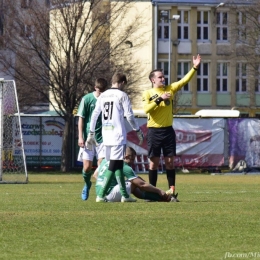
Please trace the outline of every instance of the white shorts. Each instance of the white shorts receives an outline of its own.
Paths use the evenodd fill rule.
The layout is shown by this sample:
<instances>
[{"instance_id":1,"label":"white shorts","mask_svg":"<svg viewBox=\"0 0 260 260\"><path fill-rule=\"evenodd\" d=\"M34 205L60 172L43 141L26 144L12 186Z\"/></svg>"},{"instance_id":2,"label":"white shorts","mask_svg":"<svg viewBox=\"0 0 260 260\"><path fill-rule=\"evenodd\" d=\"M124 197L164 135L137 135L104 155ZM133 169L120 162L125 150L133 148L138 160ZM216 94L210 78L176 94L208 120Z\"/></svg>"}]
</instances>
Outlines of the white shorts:
<instances>
[{"instance_id":1,"label":"white shorts","mask_svg":"<svg viewBox=\"0 0 260 260\"><path fill-rule=\"evenodd\" d=\"M121 200L122 196L120 192L120 188L118 184L117 184L106 197L109 203L110 202L121 202ZM126 181L125 183L126 185L126 190L129 195L131 194L131 183L130 181Z\"/></svg>"},{"instance_id":2,"label":"white shorts","mask_svg":"<svg viewBox=\"0 0 260 260\"><path fill-rule=\"evenodd\" d=\"M126 145L118 145L116 146L105 146L105 158L107 161L112 160L124 160L125 153L126 147Z\"/></svg>"},{"instance_id":3,"label":"white shorts","mask_svg":"<svg viewBox=\"0 0 260 260\"><path fill-rule=\"evenodd\" d=\"M94 149L92 151L85 148L80 147L77 160L81 162L83 162L83 160L93 161L95 155L97 160L105 157L105 148L102 142L98 146L94 146Z\"/></svg>"}]
</instances>

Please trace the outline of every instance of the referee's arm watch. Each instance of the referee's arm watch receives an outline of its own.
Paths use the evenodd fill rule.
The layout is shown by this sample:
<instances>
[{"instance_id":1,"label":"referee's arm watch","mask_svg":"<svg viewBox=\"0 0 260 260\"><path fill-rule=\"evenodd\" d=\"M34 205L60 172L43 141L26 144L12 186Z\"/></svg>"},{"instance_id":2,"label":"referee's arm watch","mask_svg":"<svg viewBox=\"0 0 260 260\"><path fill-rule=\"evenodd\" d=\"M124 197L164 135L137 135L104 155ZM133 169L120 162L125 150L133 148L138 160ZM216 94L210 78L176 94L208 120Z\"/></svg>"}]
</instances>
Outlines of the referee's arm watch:
<instances>
[{"instance_id":1,"label":"referee's arm watch","mask_svg":"<svg viewBox=\"0 0 260 260\"><path fill-rule=\"evenodd\" d=\"M155 98L155 102L158 106L163 100L163 99L164 98L160 97L156 99Z\"/></svg>"},{"instance_id":2,"label":"referee's arm watch","mask_svg":"<svg viewBox=\"0 0 260 260\"><path fill-rule=\"evenodd\" d=\"M193 69L196 71L199 69L193 66Z\"/></svg>"}]
</instances>

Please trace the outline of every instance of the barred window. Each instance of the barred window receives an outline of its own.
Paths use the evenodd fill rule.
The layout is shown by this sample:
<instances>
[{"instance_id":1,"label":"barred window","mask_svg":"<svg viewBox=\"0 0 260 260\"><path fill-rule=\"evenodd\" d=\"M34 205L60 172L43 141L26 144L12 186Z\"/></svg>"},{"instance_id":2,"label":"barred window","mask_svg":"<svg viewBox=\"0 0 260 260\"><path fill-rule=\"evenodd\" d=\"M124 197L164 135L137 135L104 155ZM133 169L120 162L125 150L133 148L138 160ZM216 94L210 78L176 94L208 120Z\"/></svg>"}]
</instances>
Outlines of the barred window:
<instances>
[{"instance_id":1,"label":"barred window","mask_svg":"<svg viewBox=\"0 0 260 260\"><path fill-rule=\"evenodd\" d=\"M178 70L177 74L178 72L177 78L178 76L178 81L182 79L188 72L190 69L190 62L178 62ZM189 92L190 90L189 83L187 84L182 88L182 92Z\"/></svg>"},{"instance_id":2,"label":"barred window","mask_svg":"<svg viewBox=\"0 0 260 260\"><path fill-rule=\"evenodd\" d=\"M227 92L228 90L228 64L226 63L217 63L217 75L216 82L217 92Z\"/></svg>"},{"instance_id":3,"label":"barred window","mask_svg":"<svg viewBox=\"0 0 260 260\"><path fill-rule=\"evenodd\" d=\"M178 39L180 40L184 40L189 39L189 11L185 10L179 10L178 13L179 16L180 14L180 19L178 21Z\"/></svg>"},{"instance_id":4,"label":"barred window","mask_svg":"<svg viewBox=\"0 0 260 260\"><path fill-rule=\"evenodd\" d=\"M200 40L209 40L209 11L198 11L197 14L197 39Z\"/></svg>"},{"instance_id":5,"label":"barred window","mask_svg":"<svg viewBox=\"0 0 260 260\"><path fill-rule=\"evenodd\" d=\"M205 63L201 63L198 69L197 74L197 91L200 92L208 92L209 90L209 63L203 62Z\"/></svg>"},{"instance_id":6,"label":"barred window","mask_svg":"<svg viewBox=\"0 0 260 260\"><path fill-rule=\"evenodd\" d=\"M246 63L243 63L241 62L236 64L236 92L246 92L247 90L247 67Z\"/></svg>"},{"instance_id":7,"label":"barred window","mask_svg":"<svg viewBox=\"0 0 260 260\"><path fill-rule=\"evenodd\" d=\"M219 41L227 41L228 39L228 13L226 12L218 12L216 13L216 17L217 21L216 21L217 39Z\"/></svg>"}]
</instances>

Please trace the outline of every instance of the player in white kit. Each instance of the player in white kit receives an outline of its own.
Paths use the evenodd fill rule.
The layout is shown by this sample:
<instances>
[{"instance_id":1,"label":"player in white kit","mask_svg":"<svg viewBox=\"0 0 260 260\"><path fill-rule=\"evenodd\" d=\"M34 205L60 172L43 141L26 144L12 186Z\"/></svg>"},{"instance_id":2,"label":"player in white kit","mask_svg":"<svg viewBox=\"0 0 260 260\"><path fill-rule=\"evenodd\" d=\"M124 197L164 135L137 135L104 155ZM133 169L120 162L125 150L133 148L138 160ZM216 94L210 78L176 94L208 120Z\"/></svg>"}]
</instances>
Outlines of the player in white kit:
<instances>
[{"instance_id":1,"label":"player in white kit","mask_svg":"<svg viewBox=\"0 0 260 260\"><path fill-rule=\"evenodd\" d=\"M105 174L106 176L104 179L103 186L96 199L96 202L105 202L105 195L110 185L113 176L115 176L119 185L122 196L121 202L133 202L137 201L129 196L126 190L123 172L123 165L126 145L127 141L124 119L125 116L134 131L135 130L140 141L139 146L143 141L143 134L134 116L130 100L127 94L121 90L127 83L126 75L119 73L115 73L112 78L112 87L101 94L96 102L96 106L92 114L90 125L90 131L88 135L87 142L90 144L96 144L95 135L95 125L100 112L102 113L102 129L103 143L105 147L105 158L110 161L108 169Z\"/></svg>"}]
</instances>

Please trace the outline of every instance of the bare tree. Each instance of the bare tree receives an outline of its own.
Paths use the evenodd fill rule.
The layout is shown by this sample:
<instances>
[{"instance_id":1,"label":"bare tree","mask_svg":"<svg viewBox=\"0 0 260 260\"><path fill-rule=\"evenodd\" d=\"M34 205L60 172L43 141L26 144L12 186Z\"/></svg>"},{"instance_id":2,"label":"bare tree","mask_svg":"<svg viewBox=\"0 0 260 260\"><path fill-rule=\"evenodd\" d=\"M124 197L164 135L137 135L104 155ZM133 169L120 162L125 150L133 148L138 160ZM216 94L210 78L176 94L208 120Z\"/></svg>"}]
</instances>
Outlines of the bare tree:
<instances>
[{"instance_id":1,"label":"bare tree","mask_svg":"<svg viewBox=\"0 0 260 260\"><path fill-rule=\"evenodd\" d=\"M107 1L99 0L83 1L73 0L69 1L63 0L54 0L50 6L45 5L45 1L27 1L30 6L24 6L22 11L16 0L10 0L5 2L6 13L4 22L5 26L5 52L1 52L0 59L6 70L13 74L19 87L19 102L27 105L35 101L35 92L38 99L47 100L53 108L65 121L62 152L61 169L64 172L68 171L71 165L70 161L72 148L71 137L73 118L73 111L84 94L93 90L93 83L97 77L103 77L109 81L114 71L123 71L133 83L140 79L132 76L138 71L142 71L141 63L136 62L134 67L129 50L129 43L135 42L135 49L145 44L145 34L138 35L138 30L147 22L141 13L136 12L130 22L127 16L128 12L133 6L133 1ZM137 93L135 88L130 88L130 97Z\"/></svg>"},{"instance_id":2,"label":"bare tree","mask_svg":"<svg viewBox=\"0 0 260 260\"><path fill-rule=\"evenodd\" d=\"M247 92L253 101L254 100L255 92L255 88L260 82L260 36L260 15L259 17L260 9L260 2L255 0L250 1L229 1L225 3L230 9L230 13L233 17L229 23L230 27L230 32L231 38L233 43L236 47L233 52L232 58L238 61L242 61L245 65L246 74L248 75L247 80Z\"/></svg>"},{"instance_id":3,"label":"bare tree","mask_svg":"<svg viewBox=\"0 0 260 260\"><path fill-rule=\"evenodd\" d=\"M236 55L243 57L246 61L250 61L250 63L254 63L255 58L260 59L260 44L259 46L260 40L259 38L260 32L259 14L260 8L260 2L253 0L249 2L241 1L230 1L225 4L229 6L231 15L233 15L234 19L230 21L230 26L231 38L234 43L240 44L239 48L236 48Z\"/></svg>"},{"instance_id":4,"label":"bare tree","mask_svg":"<svg viewBox=\"0 0 260 260\"><path fill-rule=\"evenodd\" d=\"M181 91L179 91L174 95L173 104L173 115L177 115L186 111L188 106L189 108L191 105L191 99L187 98L184 99Z\"/></svg>"}]
</instances>

